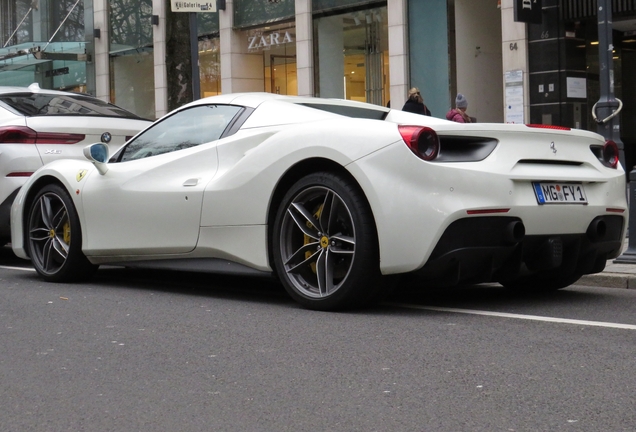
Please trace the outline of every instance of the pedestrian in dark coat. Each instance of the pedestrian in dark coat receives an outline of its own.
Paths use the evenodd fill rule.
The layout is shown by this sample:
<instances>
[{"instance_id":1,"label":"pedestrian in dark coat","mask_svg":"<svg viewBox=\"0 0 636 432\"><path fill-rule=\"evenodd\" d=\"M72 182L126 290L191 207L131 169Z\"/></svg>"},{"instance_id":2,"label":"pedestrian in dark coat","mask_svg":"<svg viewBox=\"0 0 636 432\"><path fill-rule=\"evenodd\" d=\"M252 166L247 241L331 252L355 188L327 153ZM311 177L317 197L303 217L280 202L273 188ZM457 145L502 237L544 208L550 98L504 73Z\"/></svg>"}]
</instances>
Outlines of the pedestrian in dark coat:
<instances>
[{"instance_id":1,"label":"pedestrian in dark coat","mask_svg":"<svg viewBox=\"0 0 636 432\"><path fill-rule=\"evenodd\" d=\"M420 92L418 88L415 87L409 90L408 98L402 109L403 111L415 113L424 115L431 116L431 113L424 103L423 99Z\"/></svg>"}]
</instances>

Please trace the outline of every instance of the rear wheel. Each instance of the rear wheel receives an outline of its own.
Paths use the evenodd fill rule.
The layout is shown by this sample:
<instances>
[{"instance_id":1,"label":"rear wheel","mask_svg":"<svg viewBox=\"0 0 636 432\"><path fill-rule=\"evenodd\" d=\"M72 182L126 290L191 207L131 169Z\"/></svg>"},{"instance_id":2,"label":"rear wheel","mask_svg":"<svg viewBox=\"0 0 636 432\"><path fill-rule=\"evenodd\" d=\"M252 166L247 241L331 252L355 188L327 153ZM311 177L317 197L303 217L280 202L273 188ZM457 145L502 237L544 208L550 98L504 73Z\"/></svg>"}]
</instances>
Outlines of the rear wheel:
<instances>
[{"instance_id":1,"label":"rear wheel","mask_svg":"<svg viewBox=\"0 0 636 432\"><path fill-rule=\"evenodd\" d=\"M27 243L30 257L37 272L47 280L56 282L80 280L93 273L98 267L89 262L81 250L81 230L78 216L72 201L67 192L60 186L52 184L44 187L37 193L29 210L27 225Z\"/></svg>"},{"instance_id":2,"label":"rear wheel","mask_svg":"<svg viewBox=\"0 0 636 432\"><path fill-rule=\"evenodd\" d=\"M315 173L305 177L292 186L285 196L278 210L273 229L273 245L274 262L278 276L289 294L304 307L317 310L333 310L363 305L376 300L382 288L379 266L379 258L377 236L369 205L359 188L349 180L333 173Z\"/></svg>"}]
</instances>

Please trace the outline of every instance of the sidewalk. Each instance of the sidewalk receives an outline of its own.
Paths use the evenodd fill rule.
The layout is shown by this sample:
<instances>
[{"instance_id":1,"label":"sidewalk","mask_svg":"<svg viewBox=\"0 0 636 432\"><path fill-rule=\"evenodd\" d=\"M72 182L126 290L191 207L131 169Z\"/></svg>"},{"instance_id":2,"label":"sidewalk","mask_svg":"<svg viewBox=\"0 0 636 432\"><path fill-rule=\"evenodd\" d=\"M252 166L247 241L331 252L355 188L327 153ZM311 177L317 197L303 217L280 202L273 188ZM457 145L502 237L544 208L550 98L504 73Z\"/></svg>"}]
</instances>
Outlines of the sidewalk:
<instances>
[{"instance_id":1,"label":"sidewalk","mask_svg":"<svg viewBox=\"0 0 636 432\"><path fill-rule=\"evenodd\" d=\"M612 288L617 288L636 289L636 262L632 264L616 263L612 262L615 260L608 260L605 268L603 272L589 275L585 275L573 285L594 286ZM627 238L625 244L625 251L627 248Z\"/></svg>"}]
</instances>

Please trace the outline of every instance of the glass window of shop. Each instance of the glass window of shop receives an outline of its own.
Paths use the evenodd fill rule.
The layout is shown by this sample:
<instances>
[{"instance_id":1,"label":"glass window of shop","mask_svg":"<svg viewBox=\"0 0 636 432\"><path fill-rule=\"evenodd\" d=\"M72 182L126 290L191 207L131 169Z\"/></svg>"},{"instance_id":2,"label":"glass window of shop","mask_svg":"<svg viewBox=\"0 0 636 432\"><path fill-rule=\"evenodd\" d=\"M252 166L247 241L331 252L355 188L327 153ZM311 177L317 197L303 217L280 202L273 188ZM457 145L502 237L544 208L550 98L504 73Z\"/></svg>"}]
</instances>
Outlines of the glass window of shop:
<instances>
[{"instance_id":1,"label":"glass window of shop","mask_svg":"<svg viewBox=\"0 0 636 432\"><path fill-rule=\"evenodd\" d=\"M30 0L1 0L0 5L0 85L27 86L35 82L42 88L86 92L86 48L84 26L84 2L75 0L41 0L37 3Z\"/></svg>"},{"instance_id":2,"label":"glass window of shop","mask_svg":"<svg viewBox=\"0 0 636 432\"><path fill-rule=\"evenodd\" d=\"M295 26L290 23L271 26L267 26L259 29L247 31L248 53L262 53L264 69L264 91L272 93L288 95L297 95L297 75Z\"/></svg>"},{"instance_id":3,"label":"glass window of shop","mask_svg":"<svg viewBox=\"0 0 636 432\"><path fill-rule=\"evenodd\" d=\"M263 0L259 1L249 0L234 0L234 28L247 28L265 24L271 24L276 22L293 20L295 16L295 0Z\"/></svg>"},{"instance_id":4,"label":"glass window of shop","mask_svg":"<svg viewBox=\"0 0 636 432\"><path fill-rule=\"evenodd\" d=\"M294 22L295 16L295 0L277 0L257 1L236 0L234 4L234 26L239 29L243 29L246 36L247 52L251 54L259 54L263 56L262 62L263 66L264 91L274 93L289 95L297 95L296 39Z\"/></svg>"},{"instance_id":5,"label":"glass window of shop","mask_svg":"<svg viewBox=\"0 0 636 432\"><path fill-rule=\"evenodd\" d=\"M389 100L388 36L387 13L387 6L382 6L316 18L314 22L314 48L316 81L316 95L320 97L341 98L372 103L385 106Z\"/></svg>"},{"instance_id":6,"label":"glass window of shop","mask_svg":"<svg viewBox=\"0 0 636 432\"><path fill-rule=\"evenodd\" d=\"M199 39L198 43L199 59L199 66L201 98L221 94L220 48L219 29L219 21L218 12L210 13L197 13L197 31Z\"/></svg>"},{"instance_id":7,"label":"glass window of shop","mask_svg":"<svg viewBox=\"0 0 636 432\"><path fill-rule=\"evenodd\" d=\"M110 101L144 118L155 118L155 104L153 44L153 33L151 21L152 9L152 0L109 0L110 42Z\"/></svg>"}]
</instances>

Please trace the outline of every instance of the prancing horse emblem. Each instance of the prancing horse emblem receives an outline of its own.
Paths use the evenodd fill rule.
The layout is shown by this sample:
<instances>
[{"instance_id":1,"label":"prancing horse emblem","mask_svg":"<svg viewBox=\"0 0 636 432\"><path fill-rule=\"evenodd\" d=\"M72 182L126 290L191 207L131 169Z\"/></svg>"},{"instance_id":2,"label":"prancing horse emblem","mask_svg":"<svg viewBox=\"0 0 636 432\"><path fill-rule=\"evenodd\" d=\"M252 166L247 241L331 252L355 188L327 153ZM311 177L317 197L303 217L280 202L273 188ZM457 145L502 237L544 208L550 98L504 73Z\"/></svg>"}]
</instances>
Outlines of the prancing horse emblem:
<instances>
[{"instance_id":1,"label":"prancing horse emblem","mask_svg":"<svg viewBox=\"0 0 636 432\"><path fill-rule=\"evenodd\" d=\"M77 173L76 178L77 182L79 182L84 178L87 173L87 171L86 169L82 169Z\"/></svg>"},{"instance_id":2,"label":"prancing horse emblem","mask_svg":"<svg viewBox=\"0 0 636 432\"><path fill-rule=\"evenodd\" d=\"M550 147L552 151L552 152L556 154L557 152L557 150L554 142L551 142Z\"/></svg>"}]
</instances>

